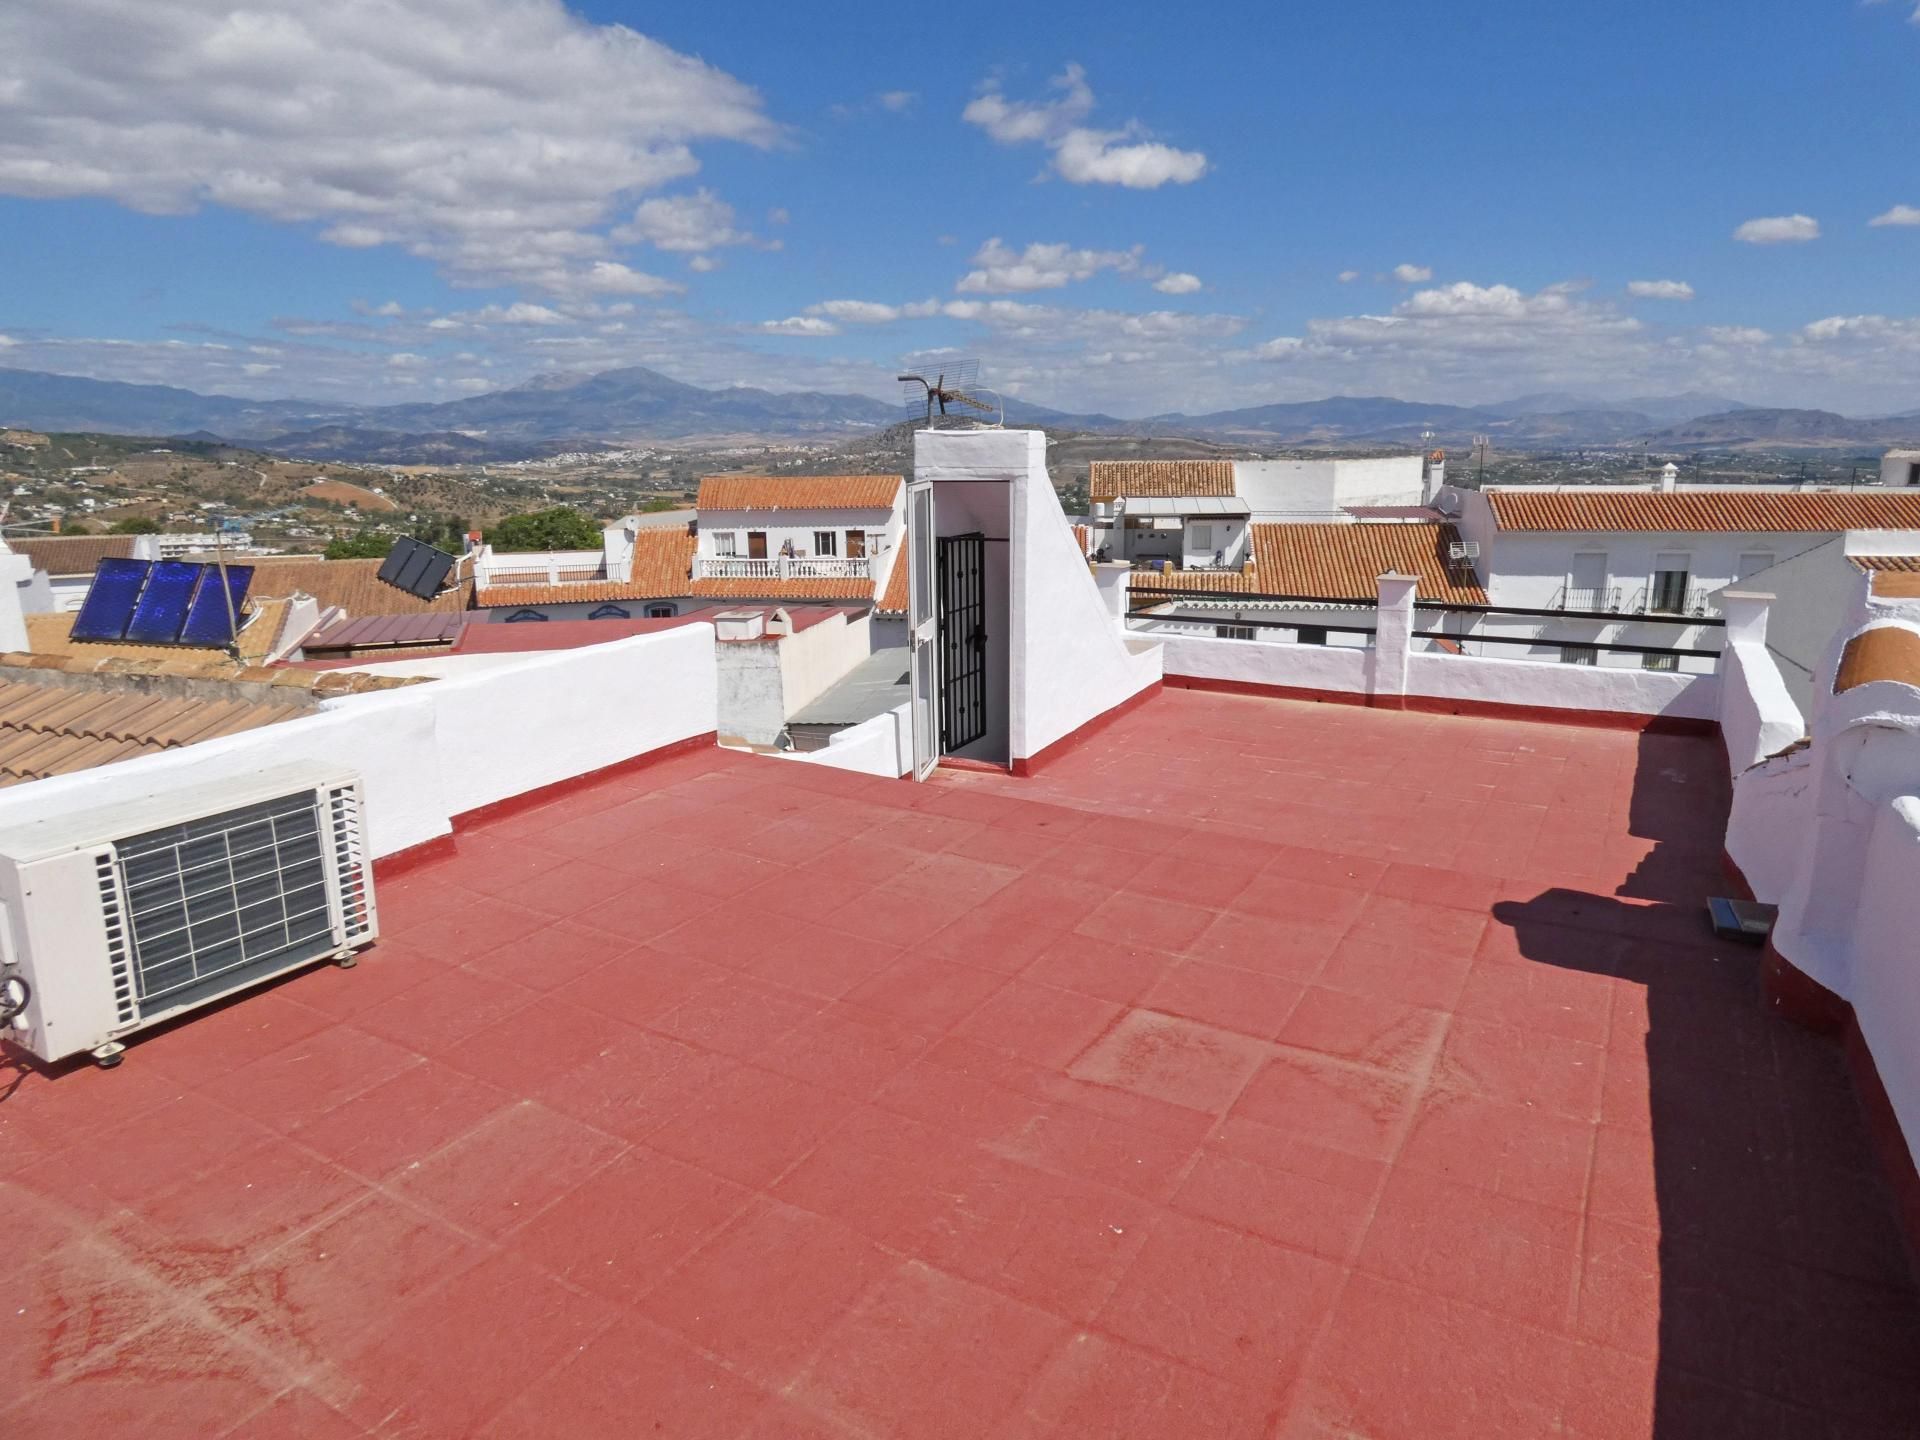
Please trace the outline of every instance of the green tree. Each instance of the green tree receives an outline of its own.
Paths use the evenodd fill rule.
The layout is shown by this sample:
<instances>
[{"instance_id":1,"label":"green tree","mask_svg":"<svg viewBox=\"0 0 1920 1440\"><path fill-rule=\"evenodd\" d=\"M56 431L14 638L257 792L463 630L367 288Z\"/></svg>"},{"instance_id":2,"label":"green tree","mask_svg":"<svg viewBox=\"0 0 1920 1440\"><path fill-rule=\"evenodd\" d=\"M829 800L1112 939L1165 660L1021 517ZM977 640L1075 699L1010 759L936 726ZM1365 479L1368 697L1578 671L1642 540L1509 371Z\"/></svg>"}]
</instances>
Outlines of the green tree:
<instances>
[{"instance_id":1,"label":"green tree","mask_svg":"<svg viewBox=\"0 0 1920 1440\"><path fill-rule=\"evenodd\" d=\"M675 502L671 499L661 496L654 496L646 499L641 506L642 513L656 513L670 510L675 507Z\"/></svg>"},{"instance_id":2,"label":"green tree","mask_svg":"<svg viewBox=\"0 0 1920 1440\"><path fill-rule=\"evenodd\" d=\"M112 525L109 533L117 535L138 535L157 534L162 532L162 527L156 520L144 517L129 517L117 521Z\"/></svg>"},{"instance_id":3,"label":"green tree","mask_svg":"<svg viewBox=\"0 0 1920 1440\"><path fill-rule=\"evenodd\" d=\"M485 538L497 551L510 552L599 549L602 544L602 530L598 522L571 507L556 506L541 511L506 517L485 532Z\"/></svg>"},{"instance_id":4,"label":"green tree","mask_svg":"<svg viewBox=\"0 0 1920 1440\"><path fill-rule=\"evenodd\" d=\"M86 536L94 533L90 527L80 522L62 524L59 534L66 536Z\"/></svg>"},{"instance_id":5,"label":"green tree","mask_svg":"<svg viewBox=\"0 0 1920 1440\"><path fill-rule=\"evenodd\" d=\"M331 560L363 558L385 558L392 548L394 536L369 530L365 530L351 536L337 537L329 542L324 552L324 558Z\"/></svg>"}]
</instances>

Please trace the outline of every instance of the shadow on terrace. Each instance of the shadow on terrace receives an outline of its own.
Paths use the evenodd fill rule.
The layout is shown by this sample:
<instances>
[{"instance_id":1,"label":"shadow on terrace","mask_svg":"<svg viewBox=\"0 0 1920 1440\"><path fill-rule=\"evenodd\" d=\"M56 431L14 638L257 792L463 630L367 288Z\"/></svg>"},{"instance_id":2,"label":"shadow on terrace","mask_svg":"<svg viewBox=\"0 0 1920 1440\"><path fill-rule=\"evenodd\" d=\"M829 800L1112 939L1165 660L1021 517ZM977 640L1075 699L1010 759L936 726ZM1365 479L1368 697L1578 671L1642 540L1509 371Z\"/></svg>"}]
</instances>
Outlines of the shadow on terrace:
<instances>
[{"instance_id":1,"label":"shadow on terrace","mask_svg":"<svg viewBox=\"0 0 1920 1440\"><path fill-rule=\"evenodd\" d=\"M1620 1355L1623 1377L1652 1365L1653 1435L1664 1440L1701 1436L1912 1436L1920 1433L1920 1293L1838 1044L1763 1014L1758 997L1758 950L1714 939L1704 921L1702 898L1727 888L1711 863L1727 808L1723 774L1702 772L1699 744L1651 734L1641 740L1629 833L1652 847L1613 897L1560 888L1493 908L1528 961L1616 979L1605 1092L1594 1154L1578 1310L1585 1337Z\"/></svg>"}]
</instances>

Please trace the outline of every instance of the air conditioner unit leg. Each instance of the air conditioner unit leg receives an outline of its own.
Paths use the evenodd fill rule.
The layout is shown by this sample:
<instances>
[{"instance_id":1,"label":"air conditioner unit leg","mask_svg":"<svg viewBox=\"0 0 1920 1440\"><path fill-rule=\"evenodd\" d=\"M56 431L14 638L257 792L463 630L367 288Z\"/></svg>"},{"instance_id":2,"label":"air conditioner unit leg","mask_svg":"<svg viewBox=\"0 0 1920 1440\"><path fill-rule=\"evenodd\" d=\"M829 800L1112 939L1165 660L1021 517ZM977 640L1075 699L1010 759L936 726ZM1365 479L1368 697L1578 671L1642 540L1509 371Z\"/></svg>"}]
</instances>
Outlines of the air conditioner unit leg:
<instances>
[{"instance_id":1,"label":"air conditioner unit leg","mask_svg":"<svg viewBox=\"0 0 1920 1440\"><path fill-rule=\"evenodd\" d=\"M349 950L335 956L335 963L338 969L351 969L357 967L358 959L357 952Z\"/></svg>"},{"instance_id":2,"label":"air conditioner unit leg","mask_svg":"<svg viewBox=\"0 0 1920 1440\"><path fill-rule=\"evenodd\" d=\"M99 1067L103 1069L116 1068L122 1061L125 1047L119 1043L109 1041L94 1049L91 1053Z\"/></svg>"}]
</instances>

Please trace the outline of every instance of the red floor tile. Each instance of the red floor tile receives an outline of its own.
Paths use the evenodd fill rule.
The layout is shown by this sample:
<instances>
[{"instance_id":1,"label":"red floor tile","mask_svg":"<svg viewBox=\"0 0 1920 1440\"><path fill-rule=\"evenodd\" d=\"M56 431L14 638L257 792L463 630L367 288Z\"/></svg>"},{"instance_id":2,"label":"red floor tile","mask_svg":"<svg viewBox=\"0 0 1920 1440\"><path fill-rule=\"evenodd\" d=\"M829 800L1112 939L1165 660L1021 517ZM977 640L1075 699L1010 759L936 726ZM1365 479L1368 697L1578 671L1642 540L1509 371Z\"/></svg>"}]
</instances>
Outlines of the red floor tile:
<instances>
[{"instance_id":1,"label":"red floor tile","mask_svg":"<svg viewBox=\"0 0 1920 1440\"><path fill-rule=\"evenodd\" d=\"M796 1398L825 1416L878 1433L928 1440L967 1440L988 1433L1021 1403L1033 1382L1069 1332L1063 1323L1024 1305L913 1261L891 1273L857 1310L824 1334L818 1359L792 1390Z\"/></svg>"},{"instance_id":2,"label":"red floor tile","mask_svg":"<svg viewBox=\"0 0 1920 1440\"><path fill-rule=\"evenodd\" d=\"M1338 1291L1342 1271L1330 1262L1207 1222L1169 1215L1160 1220L1098 1319L1103 1329L1166 1354L1205 1372L1277 1399L1293 1383Z\"/></svg>"},{"instance_id":3,"label":"red floor tile","mask_svg":"<svg viewBox=\"0 0 1920 1440\"><path fill-rule=\"evenodd\" d=\"M540 1211L578 1186L624 1151L626 1143L529 1100L498 1111L447 1147L417 1162L393 1181L394 1192L465 1230L496 1238L531 1221Z\"/></svg>"},{"instance_id":4,"label":"red floor tile","mask_svg":"<svg viewBox=\"0 0 1920 1440\"><path fill-rule=\"evenodd\" d=\"M119 1071L13 1069L0 1078L0 1200L26 1265L0 1327L0 1372L28 1378L0 1401L54 1433L523 1435L974 1436L1670 1436L1905 1437L1920 1406L1920 1309L1838 1049L1761 1015L1754 956L1703 934L1697 899L1718 885L1724 762L1710 741L1169 692L1031 780L958 773L921 787L711 750L675 758L478 827L453 852L379 887L386 938L352 972L321 967L138 1040ZM231 1325L247 1342L230 1365L199 1325Z\"/></svg>"},{"instance_id":5,"label":"red floor tile","mask_svg":"<svg viewBox=\"0 0 1920 1440\"><path fill-rule=\"evenodd\" d=\"M1563 1331L1569 1326L1579 1266L1580 1217L1575 1213L1543 1206L1405 1170L1396 1170L1388 1181L1359 1252L1357 1266L1371 1274L1460 1300L1546 1330Z\"/></svg>"},{"instance_id":6,"label":"red floor tile","mask_svg":"<svg viewBox=\"0 0 1920 1440\"><path fill-rule=\"evenodd\" d=\"M1416 1079L1425 1075L1435 1059L1448 1018L1438 1011L1316 985L1307 988L1277 1034L1279 1042L1291 1048L1312 1051Z\"/></svg>"},{"instance_id":7,"label":"red floor tile","mask_svg":"<svg viewBox=\"0 0 1920 1440\"><path fill-rule=\"evenodd\" d=\"M1129 1345L1081 1332L1070 1339L1034 1383L1021 1409L996 1436L1001 1440L1078 1440L1097 1435L1113 1440L1162 1440L1170 1436L1205 1437L1209 1440L1263 1440L1269 1435L1274 1403L1259 1391L1236 1386Z\"/></svg>"},{"instance_id":8,"label":"red floor tile","mask_svg":"<svg viewBox=\"0 0 1920 1440\"><path fill-rule=\"evenodd\" d=\"M1252 1037L1149 1010L1132 1010L1076 1061L1068 1072L1076 1079L1129 1091L1146 1097L1208 1113L1219 1113L1231 1105L1269 1054L1269 1048Z\"/></svg>"},{"instance_id":9,"label":"red floor tile","mask_svg":"<svg viewBox=\"0 0 1920 1440\"><path fill-rule=\"evenodd\" d=\"M1308 1142L1367 1159L1384 1159L1393 1152L1411 1117L1415 1092L1406 1078L1301 1051L1286 1051L1275 1056L1253 1077L1233 1108L1232 1118L1255 1121L1286 1132Z\"/></svg>"},{"instance_id":10,"label":"red floor tile","mask_svg":"<svg viewBox=\"0 0 1920 1440\"><path fill-rule=\"evenodd\" d=\"M894 1269L898 1261L878 1246L832 1220L772 1200L756 1201L655 1286L639 1306L649 1317L756 1382L777 1390L793 1380L828 1328L841 1319L881 1277Z\"/></svg>"}]
</instances>

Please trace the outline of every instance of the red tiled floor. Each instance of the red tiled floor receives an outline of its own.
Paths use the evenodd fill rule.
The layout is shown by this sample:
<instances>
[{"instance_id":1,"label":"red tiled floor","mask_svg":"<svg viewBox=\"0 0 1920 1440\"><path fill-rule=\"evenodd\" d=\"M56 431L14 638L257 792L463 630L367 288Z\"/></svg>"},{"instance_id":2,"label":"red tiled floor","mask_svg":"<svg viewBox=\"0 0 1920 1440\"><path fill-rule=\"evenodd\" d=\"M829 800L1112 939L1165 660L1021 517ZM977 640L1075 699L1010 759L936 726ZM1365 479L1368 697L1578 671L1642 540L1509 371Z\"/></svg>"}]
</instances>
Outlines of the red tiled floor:
<instances>
[{"instance_id":1,"label":"red tiled floor","mask_svg":"<svg viewBox=\"0 0 1920 1440\"><path fill-rule=\"evenodd\" d=\"M1030 780L948 771L920 787L718 751L691 752L463 832L452 852L379 887L386 937L354 970L320 969L137 1041L119 1070L0 1076L0 1204L24 1266L0 1327L0 1424L41 1434L492 1436L1051 1440L1439 1440L1443 1437L1909 1436L1920 1432L1920 1305L1837 1050L1760 1014L1751 951L1717 947L1697 917L1717 879L1725 765L1714 742L1169 692Z\"/></svg>"}]
</instances>

